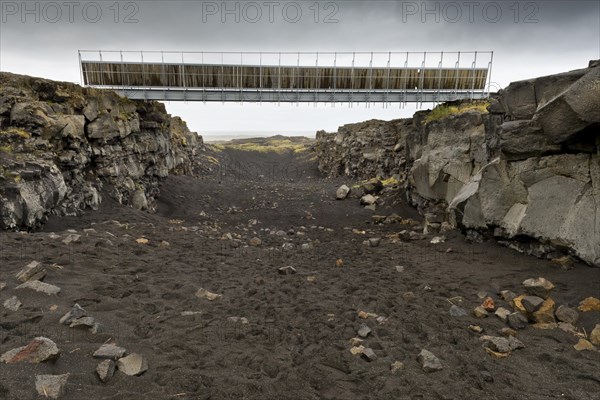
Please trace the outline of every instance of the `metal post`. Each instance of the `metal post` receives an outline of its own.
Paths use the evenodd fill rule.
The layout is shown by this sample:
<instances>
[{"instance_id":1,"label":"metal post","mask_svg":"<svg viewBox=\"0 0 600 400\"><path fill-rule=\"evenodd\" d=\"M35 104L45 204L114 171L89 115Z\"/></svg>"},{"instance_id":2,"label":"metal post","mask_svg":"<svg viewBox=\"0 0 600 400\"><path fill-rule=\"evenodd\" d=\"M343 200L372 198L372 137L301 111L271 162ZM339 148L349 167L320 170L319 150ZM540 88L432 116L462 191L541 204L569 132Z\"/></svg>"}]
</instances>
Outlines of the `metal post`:
<instances>
[{"instance_id":1,"label":"metal post","mask_svg":"<svg viewBox=\"0 0 600 400\"><path fill-rule=\"evenodd\" d=\"M369 90L367 93L367 106L370 106L370 95L372 91L373 87L372 80L373 70L372 66L373 60L373 52L371 52L371 54L369 66Z\"/></svg>"},{"instance_id":2,"label":"metal post","mask_svg":"<svg viewBox=\"0 0 600 400\"><path fill-rule=\"evenodd\" d=\"M350 107L352 107L354 90L354 76L355 58L355 53L353 52L351 75L351 82L350 101Z\"/></svg>"},{"instance_id":3,"label":"metal post","mask_svg":"<svg viewBox=\"0 0 600 400\"><path fill-rule=\"evenodd\" d=\"M457 97L458 93L459 85L459 75L460 71L459 69L461 52L459 51L457 56L457 60L455 66L455 77L456 81L455 86L455 90L454 97Z\"/></svg>"},{"instance_id":4,"label":"metal post","mask_svg":"<svg viewBox=\"0 0 600 400\"><path fill-rule=\"evenodd\" d=\"M145 67L144 60L143 51L140 51L142 66L142 87L145 87ZM145 89L143 89L144 97L145 100L147 98L146 93L147 95L147 90Z\"/></svg>"},{"instance_id":5,"label":"metal post","mask_svg":"<svg viewBox=\"0 0 600 400\"><path fill-rule=\"evenodd\" d=\"M444 52L441 52L440 59L438 66L438 84L436 96L436 103L439 103L440 93L441 88L442 72L443 58Z\"/></svg>"},{"instance_id":6,"label":"metal post","mask_svg":"<svg viewBox=\"0 0 600 400\"><path fill-rule=\"evenodd\" d=\"M298 52L297 61L297 81L296 85L297 89L297 108L299 105L300 93L299 95L300 89L300 52Z\"/></svg>"},{"instance_id":7,"label":"metal post","mask_svg":"<svg viewBox=\"0 0 600 400\"><path fill-rule=\"evenodd\" d=\"M181 52L181 86L182 86L184 90L183 94L184 100L184 102L187 102L187 85L185 71L185 67L184 54L185 53Z\"/></svg>"},{"instance_id":8,"label":"metal post","mask_svg":"<svg viewBox=\"0 0 600 400\"><path fill-rule=\"evenodd\" d=\"M221 86L221 100L224 105L224 55L222 51L221 54Z\"/></svg>"},{"instance_id":9,"label":"metal post","mask_svg":"<svg viewBox=\"0 0 600 400\"><path fill-rule=\"evenodd\" d=\"M262 81L262 53L263 52L259 53L259 96L259 103L262 103L262 96L263 92Z\"/></svg>"},{"instance_id":10,"label":"metal post","mask_svg":"<svg viewBox=\"0 0 600 400\"><path fill-rule=\"evenodd\" d=\"M277 92L278 106L280 106L281 94L281 52L279 52L278 67L278 88Z\"/></svg>"},{"instance_id":11,"label":"metal post","mask_svg":"<svg viewBox=\"0 0 600 400\"><path fill-rule=\"evenodd\" d=\"M315 67L316 65L315 72L315 102L314 106L316 107L318 103L318 92L320 84L319 83L319 73L318 64L319 54L317 51L316 56L316 60Z\"/></svg>"},{"instance_id":12,"label":"metal post","mask_svg":"<svg viewBox=\"0 0 600 400\"><path fill-rule=\"evenodd\" d=\"M386 91L385 102L389 105L390 82L391 64L391 52L389 52L388 57L387 68Z\"/></svg>"},{"instance_id":13,"label":"metal post","mask_svg":"<svg viewBox=\"0 0 600 400\"><path fill-rule=\"evenodd\" d=\"M475 75L477 56L477 51L475 51L474 55L474 59L472 65L472 73L473 75L472 80L471 95L471 99L474 99L474 91L476 79L476 73Z\"/></svg>"},{"instance_id":14,"label":"metal post","mask_svg":"<svg viewBox=\"0 0 600 400\"><path fill-rule=\"evenodd\" d=\"M84 80L83 76L82 61L81 52L79 49L78 52L79 67L80 75L80 85L83 86L84 86Z\"/></svg>"},{"instance_id":15,"label":"metal post","mask_svg":"<svg viewBox=\"0 0 600 400\"><path fill-rule=\"evenodd\" d=\"M424 78L424 74L426 59L427 52L423 52L423 59L420 72L420 78L418 92L419 90L420 105L422 108L423 102L423 94Z\"/></svg>"},{"instance_id":16,"label":"metal post","mask_svg":"<svg viewBox=\"0 0 600 400\"><path fill-rule=\"evenodd\" d=\"M407 102L407 88L408 78L406 75L408 68L409 52L406 52L406 57L404 65L404 69L403 73L404 77L404 97L403 95L405 106Z\"/></svg>"},{"instance_id":17,"label":"metal post","mask_svg":"<svg viewBox=\"0 0 600 400\"><path fill-rule=\"evenodd\" d=\"M490 60L488 64L488 79L487 96L485 97L489 97L491 86L491 77L493 58L493 51L492 51L490 56Z\"/></svg>"},{"instance_id":18,"label":"metal post","mask_svg":"<svg viewBox=\"0 0 600 400\"><path fill-rule=\"evenodd\" d=\"M334 62L333 81L333 105L335 108L335 102L337 83L337 52L335 52L334 55Z\"/></svg>"}]
</instances>

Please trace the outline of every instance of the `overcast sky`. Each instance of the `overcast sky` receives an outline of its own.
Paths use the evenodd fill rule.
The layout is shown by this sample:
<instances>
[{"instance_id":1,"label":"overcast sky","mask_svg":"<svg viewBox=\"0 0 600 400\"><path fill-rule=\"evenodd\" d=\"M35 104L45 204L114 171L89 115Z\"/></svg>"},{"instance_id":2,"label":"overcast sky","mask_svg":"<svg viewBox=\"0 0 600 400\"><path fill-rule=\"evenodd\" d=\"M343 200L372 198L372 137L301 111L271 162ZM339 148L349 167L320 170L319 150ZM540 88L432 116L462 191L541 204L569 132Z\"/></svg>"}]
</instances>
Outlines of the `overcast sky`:
<instances>
[{"instance_id":1,"label":"overcast sky","mask_svg":"<svg viewBox=\"0 0 600 400\"><path fill-rule=\"evenodd\" d=\"M426 1L242 1L238 2L184 1L121 1L115 6L116 1L1 1L0 70L66 81L80 82L77 49L200 51L332 51L446 51L494 51L492 76L493 88L504 87L512 81L585 67L589 60L600 58L600 1ZM301 105L178 103L167 103L168 112L184 117L191 129L207 136L222 133L247 132L314 134L319 129L334 131L340 125L374 118L389 119L410 116L417 109L414 104L403 108L393 105L389 107L339 104L333 108L329 105Z\"/></svg>"}]
</instances>

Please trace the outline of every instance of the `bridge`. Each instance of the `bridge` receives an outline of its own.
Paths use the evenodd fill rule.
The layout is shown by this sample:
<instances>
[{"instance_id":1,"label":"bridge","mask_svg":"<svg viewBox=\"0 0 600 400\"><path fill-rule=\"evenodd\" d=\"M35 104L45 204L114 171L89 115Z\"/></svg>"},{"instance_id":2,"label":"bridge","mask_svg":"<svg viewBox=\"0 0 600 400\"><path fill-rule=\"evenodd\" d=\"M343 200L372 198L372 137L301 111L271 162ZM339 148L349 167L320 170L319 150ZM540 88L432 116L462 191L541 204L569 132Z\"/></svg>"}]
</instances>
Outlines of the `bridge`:
<instances>
[{"instance_id":1,"label":"bridge","mask_svg":"<svg viewBox=\"0 0 600 400\"><path fill-rule=\"evenodd\" d=\"M463 99L482 99L489 95L493 52L370 52L366 53L350 52L321 53L293 52L211 52L129 51L79 50L79 60L82 85L116 90L122 95L132 99L172 101L232 102L281 102L304 103L308 102L379 103L440 102Z\"/></svg>"}]
</instances>

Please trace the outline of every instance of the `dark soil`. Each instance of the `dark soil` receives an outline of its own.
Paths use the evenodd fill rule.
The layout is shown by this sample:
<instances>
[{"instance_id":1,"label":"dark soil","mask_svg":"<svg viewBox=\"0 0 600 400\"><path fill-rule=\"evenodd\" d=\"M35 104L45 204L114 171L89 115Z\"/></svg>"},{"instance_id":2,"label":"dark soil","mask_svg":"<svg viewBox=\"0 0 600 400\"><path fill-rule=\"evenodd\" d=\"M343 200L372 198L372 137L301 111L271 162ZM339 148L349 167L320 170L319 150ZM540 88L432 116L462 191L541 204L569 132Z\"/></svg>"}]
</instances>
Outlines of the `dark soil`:
<instances>
[{"instance_id":1,"label":"dark soil","mask_svg":"<svg viewBox=\"0 0 600 400\"><path fill-rule=\"evenodd\" d=\"M211 173L196 177L169 177L162 186L157 214L134 211L105 198L101 209L78 218L52 218L42 231L33 233L0 233L0 280L8 284L0 293L2 303L15 294L24 305L15 313L0 306L0 353L25 344L35 336L45 336L55 341L62 351L57 361L38 364L0 364L0 399L36 399L35 374L71 374L65 399L257 399L266 400L337 399L496 399L500 400L597 399L600 392L600 352L574 350L578 338L561 330L541 330L530 327L517 334L526 347L498 360L485 353L477 334L467 329L471 323L482 326L485 334L494 335L505 325L495 316L480 320L470 316L456 318L449 315L450 300L470 311L481 303L476 293L487 290L504 307L511 308L496 296L501 288L522 293L521 281L541 275L557 285L552 295L557 304L575 305L588 296L600 297L600 270L578 264L568 272L545 261L525 256L492 242L469 244L460 233L449 233L445 244L430 244L431 234L422 240L402 241L395 234L412 226L399 224L373 225L370 211L362 209L357 198L335 201L335 189L345 181L321 179L309 153L286 154L225 151ZM149 370L138 378L118 373L105 385L98 380L92 354L103 342L112 342L147 357ZM47 282L62 288L58 298L16 289L15 273L34 259L48 266ZM59 325L58 319L77 302L103 325L97 335ZM363 345L374 350L378 360L370 362L352 354L350 341L364 322L373 330ZM399 195L388 195L375 214L399 214L405 218L420 219ZM441 359L443 371L425 373L416 359L421 349L428 349ZM600 312L583 313L577 327L589 333L600 320ZM384 324L358 318L359 310L388 317ZM200 287L223 296L212 302L194 296ZM68 245L61 243L70 228L82 235L79 242ZM293 265L297 274L279 275L278 268ZM363 245L364 239L382 237L379 247ZM392 375L390 365L396 361L404 362L404 368ZM259 247L246 245L253 236L263 240ZM228 317L246 317L248 324L230 322ZM135 239L145 237L150 243L138 244ZM283 243L292 243L295 248L284 250ZM285 237L270 233L285 230ZM405 266L404 272L397 272L396 265ZM184 311L201 312L182 317ZM62 236L51 240L50 231ZM313 244L303 252L301 244ZM49 267L56 262L64 269Z\"/></svg>"}]
</instances>

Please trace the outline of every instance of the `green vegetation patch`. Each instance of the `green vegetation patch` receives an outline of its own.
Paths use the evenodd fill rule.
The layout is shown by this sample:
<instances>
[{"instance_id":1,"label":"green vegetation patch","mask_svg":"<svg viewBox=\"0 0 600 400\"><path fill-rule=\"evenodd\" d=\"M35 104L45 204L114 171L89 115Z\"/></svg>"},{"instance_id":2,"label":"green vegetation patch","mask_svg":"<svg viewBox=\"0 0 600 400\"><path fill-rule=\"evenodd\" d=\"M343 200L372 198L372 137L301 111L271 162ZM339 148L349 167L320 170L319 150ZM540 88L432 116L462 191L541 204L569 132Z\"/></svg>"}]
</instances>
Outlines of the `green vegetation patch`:
<instances>
[{"instance_id":1,"label":"green vegetation patch","mask_svg":"<svg viewBox=\"0 0 600 400\"><path fill-rule=\"evenodd\" d=\"M279 139L257 140L256 142L238 141L214 144L212 146L217 150L233 149L233 150L265 153L272 152L282 154L287 152L302 153L308 149L308 144L288 139Z\"/></svg>"},{"instance_id":2,"label":"green vegetation patch","mask_svg":"<svg viewBox=\"0 0 600 400\"><path fill-rule=\"evenodd\" d=\"M20 137L24 139L27 139L31 137L30 133L22 129L13 127L10 127L9 129L3 130L0 131L0 135L12 136L16 136Z\"/></svg>"},{"instance_id":3,"label":"green vegetation patch","mask_svg":"<svg viewBox=\"0 0 600 400\"><path fill-rule=\"evenodd\" d=\"M424 121L424 124L434 121L439 120L448 116L453 115L461 114L470 111L477 111L481 113L487 113L487 107L489 106L489 102L485 101L474 101L470 102L465 102L457 104L447 103L439 105L432 110L427 116Z\"/></svg>"}]
</instances>

